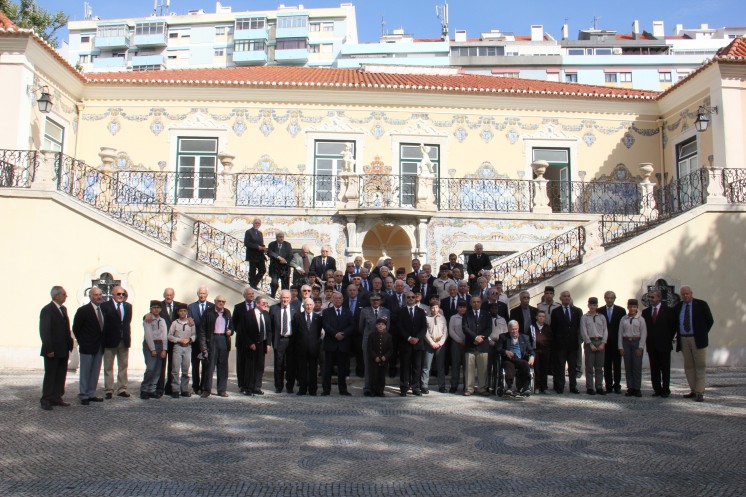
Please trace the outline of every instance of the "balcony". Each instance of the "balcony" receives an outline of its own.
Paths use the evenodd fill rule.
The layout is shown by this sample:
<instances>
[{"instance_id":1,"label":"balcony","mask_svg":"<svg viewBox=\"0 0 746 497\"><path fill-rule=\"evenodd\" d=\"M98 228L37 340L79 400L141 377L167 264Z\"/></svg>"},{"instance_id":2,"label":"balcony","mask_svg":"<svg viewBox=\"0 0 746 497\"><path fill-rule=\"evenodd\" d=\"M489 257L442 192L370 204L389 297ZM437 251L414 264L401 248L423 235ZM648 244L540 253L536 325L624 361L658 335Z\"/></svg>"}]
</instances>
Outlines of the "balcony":
<instances>
[{"instance_id":1,"label":"balcony","mask_svg":"<svg viewBox=\"0 0 746 497\"><path fill-rule=\"evenodd\" d=\"M129 26L126 24L115 24L113 25L99 25L94 41L95 48L102 49L119 49L128 48L130 44L130 35Z\"/></svg>"},{"instance_id":2,"label":"balcony","mask_svg":"<svg viewBox=\"0 0 746 497\"><path fill-rule=\"evenodd\" d=\"M266 41L269 37L269 33L267 28L262 28L258 29L243 29L234 31L234 41L245 40L262 40Z\"/></svg>"},{"instance_id":3,"label":"balcony","mask_svg":"<svg viewBox=\"0 0 746 497\"><path fill-rule=\"evenodd\" d=\"M94 69L122 68L123 69L127 67L126 58L124 57L97 57L93 62Z\"/></svg>"},{"instance_id":4,"label":"balcony","mask_svg":"<svg viewBox=\"0 0 746 497\"><path fill-rule=\"evenodd\" d=\"M152 55L136 55L132 57L132 66L165 66L165 59L164 55L160 54L155 55L151 54Z\"/></svg>"},{"instance_id":5,"label":"balcony","mask_svg":"<svg viewBox=\"0 0 746 497\"><path fill-rule=\"evenodd\" d=\"M275 61L279 63L300 64L304 64L308 62L309 57L309 53L307 48L298 48L300 49L295 49L275 50Z\"/></svg>"},{"instance_id":6,"label":"balcony","mask_svg":"<svg viewBox=\"0 0 746 497\"><path fill-rule=\"evenodd\" d=\"M264 65L268 62L268 57L266 52L262 50L257 50L253 51L249 51L233 52L233 62L237 65L241 66Z\"/></svg>"},{"instance_id":7,"label":"balcony","mask_svg":"<svg viewBox=\"0 0 746 497\"><path fill-rule=\"evenodd\" d=\"M158 34L136 34L134 37L134 45L140 47L164 47L168 45L168 39L166 33L160 33Z\"/></svg>"}]
</instances>

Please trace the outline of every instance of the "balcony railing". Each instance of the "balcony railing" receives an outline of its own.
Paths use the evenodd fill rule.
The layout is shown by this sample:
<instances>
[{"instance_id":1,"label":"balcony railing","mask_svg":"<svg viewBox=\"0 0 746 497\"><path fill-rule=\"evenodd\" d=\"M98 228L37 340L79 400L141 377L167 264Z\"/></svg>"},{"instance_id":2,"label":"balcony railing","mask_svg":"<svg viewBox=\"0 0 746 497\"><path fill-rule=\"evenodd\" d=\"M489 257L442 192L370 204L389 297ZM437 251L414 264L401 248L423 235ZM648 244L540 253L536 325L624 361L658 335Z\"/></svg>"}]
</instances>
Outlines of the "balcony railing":
<instances>
[{"instance_id":1,"label":"balcony railing","mask_svg":"<svg viewBox=\"0 0 746 497\"><path fill-rule=\"evenodd\" d=\"M133 190L143 193L145 196L138 196L136 200L152 203L157 203L187 205L201 205L214 203L216 194L216 174L212 172L166 172L144 171L121 171L113 173L121 184L129 186Z\"/></svg>"},{"instance_id":2,"label":"balcony railing","mask_svg":"<svg viewBox=\"0 0 746 497\"><path fill-rule=\"evenodd\" d=\"M726 168L722 170L723 184L723 193L729 203L742 204L746 202L746 192L744 189L746 186L746 169Z\"/></svg>"},{"instance_id":3,"label":"balcony railing","mask_svg":"<svg viewBox=\"0 0 746 497\"><path fill-rule=\"evenodd\" d=\"M43 156L39 152L31 150L0 150L0 187L29 188L34 179L36 171Z\"/></svg>"},{"instance_id":4,"label":"balcony railing","mask_svg":"<svg viewBox=\"0 0 746 497\"><path fill-rule=\"evenodd\" d=\"M339 180L337 176L327 175L306 175L259 173L240 173L235 176L235 201L237 206L260 207L319 208L334 208L339 194Z\"/></svg>"},{"instance_id":5,"label":"balcony railing","mask_svg":"<svg viewBox=\"0 0 746 497\"><path fill-rule=\"evenodd\" d=\"M547 181L547 192L553 212L597 214L610 214L614 213L627 214L637 212L640 201L639 184L634 182L585 182L551 180Z\"/></svg>"},{"instance_id":6,"label":"balcony railing","mask_svg":"<svg viewBox=\"0 0 746 497\"><path fill-rule=\"evenodd\" d=\"M584 227L579 226L558 236L527 251L510 257L493 268L492 275L494 280L502 281L506 294L512 296L528 288L536 285L569 268L582 264L585 251L586 232Z\"/></svg>"},{"instance_id":7,"label":"balcony railing","mask_svg":"<svg viewBox=\"0 0 746 497\"><path fill-rule=\"evenodd\" d=\"M62 154L57 155L57 190L83 202L110 217L127 225L160 242L170 246L176 222L173 209L166 205L157 202L150 196L121 181L114 175L110 175L88 166L83 162Z\"/></svg>"},{"instance_id":8,"label":"balcony railing","mask_svg":"<svg viewBox=\"0 0 746 497\"><path fill-rule=\"evenodd\" d=\"M416 176L409 175L365 174L360 177L359 188L359 207L364 208L387 208L414 207L416 196Z\"/></svg>"},{"instance_id":9,"label":"balcony railing","mask_svg":"<svg viewBox=\"0 0 746 497\"><path fill-rule=\"evenodd\" d=\"M440 210L469 211L524 212L530 212L532 208L534 190L532 181L524 180L457 178L442 178L439 182L440 189L439 206Z\"/></svg>"}]
</instances>

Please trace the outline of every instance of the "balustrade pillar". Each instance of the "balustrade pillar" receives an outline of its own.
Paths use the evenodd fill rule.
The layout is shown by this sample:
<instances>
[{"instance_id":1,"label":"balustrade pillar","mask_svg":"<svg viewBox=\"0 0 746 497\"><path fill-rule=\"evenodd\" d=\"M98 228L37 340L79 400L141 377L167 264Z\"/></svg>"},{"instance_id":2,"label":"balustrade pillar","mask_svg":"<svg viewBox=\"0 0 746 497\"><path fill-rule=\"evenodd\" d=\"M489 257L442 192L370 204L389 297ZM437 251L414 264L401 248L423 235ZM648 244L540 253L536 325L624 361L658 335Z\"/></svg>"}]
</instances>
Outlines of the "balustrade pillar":
<instances>
[{"instance_id":1,"label":"balustrade pillar","mask_svg":"<svg viewBox=\"0 0 746 497\"><path fill-rule=\"evenodd\" d=\"M416 177L416 201L415 206L418 210L431 211L435 211L436 209L435 198L433 190L433 186L435 178L433 175L423 172Z\"/></svg>"},{"instance_id":2,"label":"balustrade pillar","mask_svg":"<svg viewBox=\"0 0 746 497\"><path fill-rule=\"evenodd\" d=\"M340 204L338 208L341 209L359 209L360 183L360 174L356 172L343 172L339 174L340 180L341 181L339 199Z\"/></svg>"},{"instance_id":3,"label":"balustrade pillar","mask_svg":"<svg viewBox=\"0 0 746 497\"><path fill-rule=\"evenodd\" d=\"M38 152L41 157L38 166L34 175L34 179L29 189L36 190L51 191L56 190L57 174L57 163L58 153L50 150L43 150Z\"/></svg>"},{"instance_id":4,"label":"balustrade pillar","mask_svg":"<svg viewBox=\"0 0 746 497\"><path fill-rule=\"evenodd\" d=\"M640 197L640 206L639 204L640 214L645 218L655 218L657 211L655 198L653 194L655 184L650 181L650 177L654 169L653 165L650 163L641 163L639 166L641 174L643 179L638 186Z\"/></svg>"},{"instance_id":5,"label":"balustrade pillar","mask_svg":"<svg viewBox=\"0 0 746 497\"><path fill-rule=\"evenodd\" d=\"M195 224L195 220L181 213L174 211L173 213L175 225L173 231L173 242L172 246L175 250L192 258L196 257L194 251L196 248L196 237L194 232Z\"/></svg>"},{"instance_id":6,"label":"balustrade pillar","mask_svg":"<svg viewBox=\"0 0 746 497\"><path fill-rule=\"evenodd\" d=\"M532 163L531 166L536 176L534 180L534 200L532 208L532 212L541 214L552 213L552 209L549 203L549 197L547 191L547 184L548 182L543 176L548 166L548 162L544 160L539 160Z\"/></svg>"},{"instance_id":7,"label":"balustrade pillar","mask_svg":"<svg viewBox=\"0 0 746 497\"><path fill-rule=\"evenodd\" d=\"M707 168L708 182L706 204L727 204L727 200L724 194L723 181L723 169L719 167L711 167Z\"/></svg>"}]
</instances>

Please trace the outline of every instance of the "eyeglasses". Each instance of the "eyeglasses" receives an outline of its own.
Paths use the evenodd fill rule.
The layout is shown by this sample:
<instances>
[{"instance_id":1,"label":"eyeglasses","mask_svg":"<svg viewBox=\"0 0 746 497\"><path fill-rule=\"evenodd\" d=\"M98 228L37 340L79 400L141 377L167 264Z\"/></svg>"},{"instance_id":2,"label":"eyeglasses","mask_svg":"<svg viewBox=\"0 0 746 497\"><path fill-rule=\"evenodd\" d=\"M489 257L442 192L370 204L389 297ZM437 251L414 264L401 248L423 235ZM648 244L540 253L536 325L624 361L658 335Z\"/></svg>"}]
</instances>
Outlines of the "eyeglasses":
<instances>
[{"instance_id":1,"label":"eyeglasses","mask_svg":"<svg viewBox=\"0 0 746 497\"><path fill-rule=\"evenodd\" d=\"M410 299L415 299L415 296L408 296L405 298Z\"/></svg>"},{"instance_id":2,"label":"eyeglasses","mask_svg":"<svg viewBox=\"0 0 746 497\"><path fill-rule=\"evenodd\" d=\"M226 303L226 300L216 300L216 303Z\"/></svg>"},{"instance_id":3,"label":"eyeglasses","mask_svg":"<svg viewBox=\"0 0 746 497\"><path fill-rule=\"evenodd\" d=\"M117 296L123 296L126 294L122 293L117 293L113 295Z\"/></svg>"}]
</instances>

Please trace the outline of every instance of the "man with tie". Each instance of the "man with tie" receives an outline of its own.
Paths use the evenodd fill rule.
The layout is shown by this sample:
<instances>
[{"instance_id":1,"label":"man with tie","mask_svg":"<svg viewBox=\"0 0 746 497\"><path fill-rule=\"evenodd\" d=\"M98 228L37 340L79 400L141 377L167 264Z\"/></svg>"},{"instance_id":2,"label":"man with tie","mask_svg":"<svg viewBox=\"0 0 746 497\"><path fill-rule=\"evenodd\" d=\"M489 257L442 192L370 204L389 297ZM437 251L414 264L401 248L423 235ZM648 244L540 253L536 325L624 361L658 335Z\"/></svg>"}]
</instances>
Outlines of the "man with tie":
<instances>
[{"instance_id":1,"label":"man with tie","mask_svg":"<svg viewBox=\"0 0 746 497\"><path fill-rule=\"evenodd\" d=\"M269 275L271 279L270 288L270 296L275 297L279 286L283 290L289 289L290 269L291 269L290 262L293 256L292 248L290 243L285 241L285 233L278 230L275 241L269 243L267 250L267 254L270 259L269 271Z\"/></svg>"},{"instance_id":2,"label":"man with tie","mask_svg":"<svg viewBox=\"0 0 746 497\"><path fill-rule=\"evenodd\" d=\"M292 346L294 353L295 369L299 387L297 395L308 395L315 396L317 392L317 373L322 325L322 317L314 313L314 300L307 297L303 302L303 311L295 313L292 323Z\"/></svg>"},{"instance_id":3,"label":"man with tie","mask_svg":"<svg viewBox=\"0 0 746 497\"><path fill-rule=\"evenodd\" d=\"M321 255L314 257L311 262L310 271L313 272L326 282L327 279L325 275L328 270L336 271L336 262L334 258L329 255L330 251L330 247L325 245L321 249Z\"/></svg>"},{"instance_id":4,"label":"man with tie","mask_svg":"<svg viewBox=\"0 0 746 497\"><path fill-rule=\"evenodd\" d=\"M374 293L369 296L370 305L364 308L360 312L358 326L358 331L362 338L362 345L364 357L364 387L363 392L365 396L373 396L372 386L374 367L375 365L370 363L369 358L368 343L370 338L376 331L376 321L381 318L386 318L386 332L391 333L389 328L391 315L389 310L382 306L382 297L379 293Z\"/></svg>"},{"instance_id":5,"label":"man with tie","mask_svg":"<svg viewBox=\"0 0 746 497\"><path fill-rule=\"evenodd\" d=\"M265 357L269 350L270 336L269 338L270 320L267 310L268 306L267 298L259 296L256 300L252 310L240 322L241 330L237 332L237 348L239 348L239 336L241 337L240 348L244 350L245 358L245 378L243 382L244 389L242 393L249 396L256 395L263 395L262 384L265 365Z\"/></svg>"},{"instance_id":6,"label":"man with tie","mask_svg":"<svg viewBox=\"0 0 746 497\"><path fill-rule=\"evenodd\" d=\"M698 402L704 401L706 363L709 332L714 324L714 320L708 304L704 300L694 299L692 289L688 286L682 286L680 290L681 300L674 308L674 313L678 319L678 328L676 352L681 351L684 357L684 368L690 390L683 398L693 398Z\"/></svg>"},{"instance_id":7,"label":"man with tie","mask_svg":"<svg viewBox=\"0 0 746 497\"><path fill-rule=\"evenodd\" d=\"M444 315L447 321L450 322L450 318L457 313L458 295L458 285L454 282L450 282L446 287L446 291L448 292L448 296L444 298L440 302L440 307L441 311Z\"/></svg>"},{"instance_id":8,"label":"man with tie","mask_svg":"<svg viewBox=\"0 0 746 497\"><path fill-rule=\"evenodd\" d=\"M437 298L437 291L434 285L431 284L428 275L424 270L419 273L418 278L417 285L412 290L421 294L421 302L427 305L430 301L431 297L436 296Z\"/></svg>"},{"instance_id":9,"label":"man with tie","mask_svg":"<svg viewBox=\"0 0 746 497\"><path fill-rule=\"evenodd\" d=\"M130 397L128 390L128 358L131 339L132 305L124 301L126 293L122 286L117 286L112 289L112 299L101 304L100 308L103 314L104 322L103 332L104 350L103 364L104 368L105 392L105 398L111 399L114 394L126 398ZM117 361L117 378L114 382L113 367L115 357Z\"/></svg>"},{"instance_id":10,"label":"man with tie","mask_svg":"<svg viewBox=\"0 0 746 497\"><path fill-rule=\"evenodd\" d=\"M208 289L204 286L200 286L197 292L198 300L188 305L188 318L192 320L195 330L198 330L205 311L215 305L208 301ZM195 340L192 344L192 393L197 395L201 394L202 376L200 371L202 362L199 358L200 350L199 340Z\"/></svg>"},{"instance_id":11,"label":"man with tie","mask_svg":"<svg viewBox=\"0 0 746 497\"><path fill-rule=\"evenodd\" d=\"M400 308L396 316L396 324L400 370L400 396L405 397L410 386L414 395L422 396L422 372L425 350L425 336L427 332L427 325L426 312L416 305L416 297L414 292L410 291L405 294L406 305Z\"/></svg>"},{"instance_id":12,"label":"man with tie","mask_svg":"<svg viewBox=\"0 0 746 497\"><path fill-rule=\"evenodd\" d=\"M607 321L608 338L605 353L604 364L605 392L609 393L613 392L617 394L621 394L621 368L622 358L616 346L618 340L619 326L626 313L624 308L615 304L616 296L613 291L608 291L604 293L605 306L597 312L603 314Z\"/></svg>"},{"instance_id":13,"label":"man with tie","mask_svg":"<svg viewBox=\"0 0 746 497\"><path fill-rule=\"evenodd\" d=\"M103 356L103 332L104 318L100 307L103 301L103 294L101 288L93 287L89 291L90 303L78 308L74 316L72 330L79 347L80 362L79 371L79 400L82 405L88 405L92 402L102 402L103 398L95 396L100 373Z\"/></svg>"},{"instance_id":14,"label":"man with tie","mask_svg":"<svg viewBox=\"0 0 746 497\"><path fill-rule=\"evenodd\" d=\"M531 338L530 333L530 328L534 321L536 320L537 308L530 306L530 294L526 290L519 293L520 305L512 309L510 312L508 321L515 320L519 325L519 333L527 335ZM534 346L533 340L531 339L532 346ZM494 292L498 292L496 288Z\"/></svg>"},{"instance_id":15,"label":"man with tie","mask_svg":"<svg viewBox=\"0 0 746 497\"><path fill-rule=\"evenodd\" d=\"M252 227L245 232L244 243L246 250L246 260L248 263L248 277L249 283L252 287L257 288L263 277L266 271L266 262L265 255L267 248L264 244L263 234L259 229L262 223L261 219L255 218L252 223Z\"/></svg>"},{"instance_id":16,"label":"man with tie","mask_svg":"<svg viewBox=\"0 0 746 497\"><path fill-rule=\"evenodd\" d=\"M350 396L347 387L346 379L348 374L350 345L353 328L353 317L348 307L343 305L344 298L340 292L334 292L332 299L332 307L325 309L322 313L323 327L325 331L323 346L325 355L322 385L322 396L330 396L331 388L331 380L333 368L336 364L338 374L338 384L340 396Z\"/></svg>"},{"instance_id":17,"label":"man with tie","mask_svg":"<svg viewBox=\"0 0 746 497\"><path fill-rule=\"evenodd\" d=\"M349 309L352 315L352 326L351 349L350 354L355 357L355 375L363 379L365 374L363 351L363 343L361 331L358 328L361 310L365 307L365 299L359 295L358 285L351 284L346 287L346 295L343 305ZM355 278L359 279L359 276Z\"/></svg>"},{"instance_id":18,"label":"man with tie","mask_svg":"<svg viewBox=\"0 0 746 497\"><path fill-rule=\"evenodd\" d=\"M172 395L172 386L170 380L170 372L172 368L172 360L174 343L168 341L167 354L167 359L161 362L161 368L156 387L156 397L160 398L163 394ZM175 296L175 292L173 288L166 288L163 293L164 300L161 303L161 312L159 316L165 321L166 329L169 330L171 325L178 317L176 306L181 305L181 303L174 300ZM146 321L152 320L152 315L148 314L146 317Z\"/></svg>"},{"instance_id":19,"label":"man with tie","mask_svg":"<svg viewBox=\"0 0 746 497\"><path fill-rule=\"evenodd\" d=\"M39 329L42 346L40 355L44 358L44 375L40 405L43 410L52 410L54 406L70 406L63 399L66 378L68 357L73 348L74 344L71 333L69 318L64 304L67 297L66 291L60 286L53 286L50 293L52 301L41 309L40 316Z\"/></svg>"},{"instance_id":20,"label":"man with tie","mask_svg":"<svg viewBox=\"0 0 746 497\"><path fill-rule=\"evenodd\" d=\"M469 284L464 280L458 281L458 296L459 300L464 300L467 304L471 305L471 296L469 293ZM481 303L481 298L480 301Z\"/></svg>"},{"instance_id":21,"label":"man with tie","mask_svg":"<svg viewBox=\"0 0 746 497\"><path fill-rule=\"evenodd\" d=\"M243 292L244 300L234 306L233 313L233 319L236 332L236 374L238 387L240 392L246 394L246 367L252 353L248 347L249 341L246 333L248 329L243 321L248 318L253 313L255 306L254 300L255 296L254 291L251 287L246 285Z\"/></svg>"},{"instance_id":22,"label":"man with tie","mask_svg":"<svg viewBox=\"0 0 746 497\"><path fill-rule=\"evenodd\" d=\"M580 322L583 314L581 309L573 305L570 291L563 291L560 295L560 306L553 310L551 316L553 334L553 352L555 356L554 378L553 383L555 391L561 395L564 391L566 365L569 372L569 380L570 392L578 394L576 372L578 348L580 337Z\"/></svg>"},{"instance_id":23,"label":"man with tie","mask_svg":"<svg viewBox=\"0 0 746 497\"><path fill-rule=\"evenodd\" d=\"M463 271L464 267L463 264L457 262L457 256L454 252L448 255L448 261L442 264L439 269L448 271L448 277L455 278L452 271L457 268L463 275Z\"/></svg>"},{"instance_id":24,"label":"man with tie","mask_svg":"<svg viewBox=\"0 0 746 497\"><path fill-rule=\"evenodd\" d=\"M415 281L419 282L419 274L422 272L421 267L421 261L416 258L412 260L411 264L413 271L410 273L406 274L405 280L411 277L415 279Z\"/></svg>"},{"instance_id":25,"label":"man with tie","mask_svg":"<svg viewBox=\"0 0 746 497\"><path fill-rule=\"evenodd\" d=\"M476 392L481 395L489 395L489 388L488 368L490 344L489 339L492 329L489 313L481 311L481 300L479 296L473 296L471 300L471 310L465 313L462 319L462 327L465 338L465 378L464 395L469 396L475 393L475 380L478 376L479 386Z\"/></svg>"},{"instance_id":26,"label":"man with tie","mask_svg":"<svg viewBox=\"0 0 746 497\"><path fill-rule=\"evenodd\" d=\"M505 320L506 324L511 319L507 304L500 300L499 299L499 292L497 288L491 286L487 293L487 299L482 302L482 306L481 310L484 312L490 312L490 306L496 305L498 310L497 313Z\"/></svg>"},{"instance_id":27,"label":"man with tie","mask_svg":"<svg viewBox=\"0 0 746 497\"><path fill-rule=\"evenodd\" d=\"M271 307L269 312L270 316L271 343L274 351L274 376L275 392L280 394L283 390L283 382L288 393L293 393L295 381L295 365L291 343L292 329L292 319L294 314L299 311L297 299L291 304L291 294L289 290L282 290L280 297L280 303Z\"/></svg>"},{"instance_id":28,"label":"man with tie","mask_svg":"<svg viewBox=\"0 0 746 497\"><path fill-rule=\"evenodd\" d=\"M290 265L294 270L293 279L294 284L303 285L308 283L308 276L311 271L311 262L314 256L310 251L309 245L303 244L300 251L294 253L291 260Z\"/></svg>"},{"instance_id":29,"label":"man with tie","mask_svg":"<svg viewBox=\"0 0 746 497\"><path fill-rule=\"evenodd\" d=\"M474 248L474 253L470 254L467 261L467 268L469 284L472 293L476 295L479 289L477 280L481 276L489 277L490 271L492 269L492 265L488 256L483 253L483 247L481 243L477 243Z\"/></svg>"},{"instance_id":30,"label":"man with tie","mask_svg":"<svg viewBox=\"0 0 746 497\"><path fill-rule=\"evenodd\" d=\"M662 296L660 290L655 289L648 292L648 299L650 306L642 311L642 316L646 324L647 333L646 346L649 359L651 380L654 392L652 396L666 398L670 396L670 371L672 343L677 331L676 317L672 309L662 302Z\"/></svg>"},{"instance_id":31,"label":"man with tie","mask_svg":"<svg viewBox=\"0 0 746 497\"><path fill-rule=\"evenodd\" d=\"M217 394L221 397L228 397L227 389L228 373L228 361L231 345L231 338L234 328L230 311L225 308L226 298L219 294L215 300L215 305L206 311L200 323L199 334L200 345L203 357L208 357L208 362L204 376L202 398L210 397L213 378L213 374L217 368Z\"/></svg>"}]
</instances>

